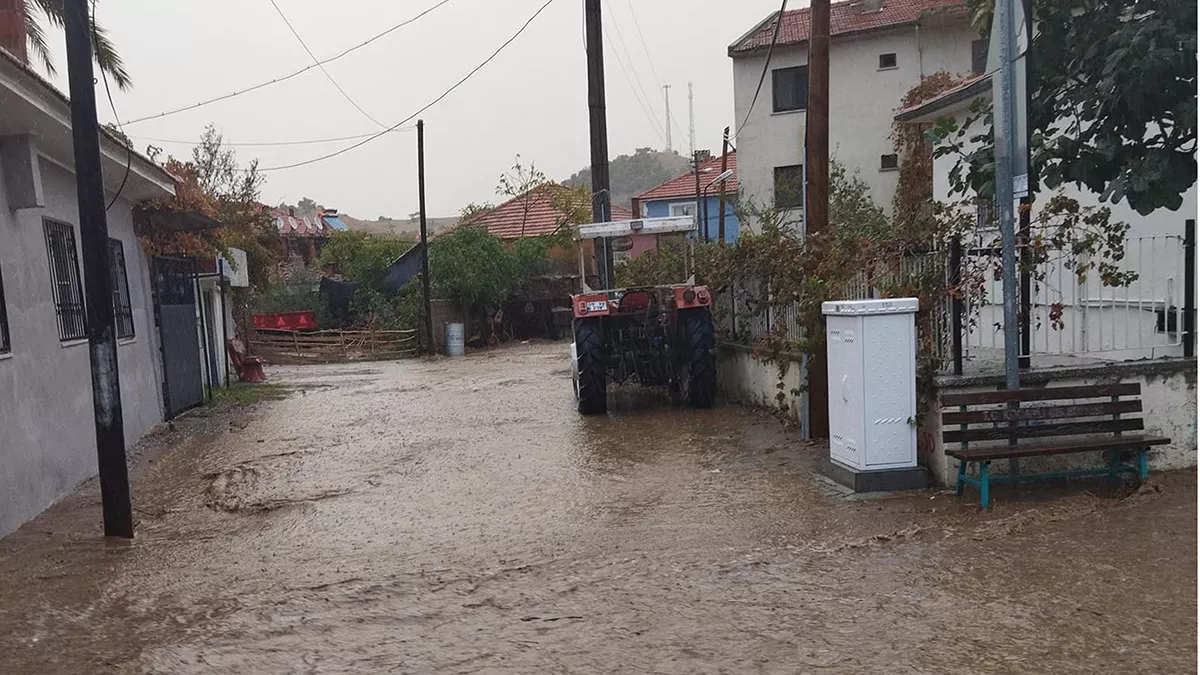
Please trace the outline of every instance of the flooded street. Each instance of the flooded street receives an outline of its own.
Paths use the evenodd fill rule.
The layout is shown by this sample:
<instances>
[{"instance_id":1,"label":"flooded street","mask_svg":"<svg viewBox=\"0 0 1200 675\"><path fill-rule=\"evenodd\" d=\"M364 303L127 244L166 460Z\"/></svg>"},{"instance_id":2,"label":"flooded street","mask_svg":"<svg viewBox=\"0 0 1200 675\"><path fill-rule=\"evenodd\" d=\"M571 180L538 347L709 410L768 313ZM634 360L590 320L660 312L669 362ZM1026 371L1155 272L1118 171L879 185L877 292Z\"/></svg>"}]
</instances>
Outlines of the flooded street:
<instances>
[{"instance_id":1,"label":"flooded street","mask_svg":"<svg viewBox=\"0 0 1200 675\"><path fill-rule=\"evenodd\" d=\"M822 449L805 445L773 417L731 405L707 411L681 409L635 391L619 391L608 417L582 419L574 410L565 344L519 346L463 359L276 368L268 374L292 390L286 398L233 410L200 410L176 422L176 430L150 440L134 489L138 536L132 543L102 540L98 488L88 484L0 544L0 673L814 673L1173 673L1196 672L1196 481L1193 473L1158 474L1139 492L1089 483L995 491L996 507L986 513L942 490L872 499L848 498L812 474Z\"/></svg>"}]
</instances>

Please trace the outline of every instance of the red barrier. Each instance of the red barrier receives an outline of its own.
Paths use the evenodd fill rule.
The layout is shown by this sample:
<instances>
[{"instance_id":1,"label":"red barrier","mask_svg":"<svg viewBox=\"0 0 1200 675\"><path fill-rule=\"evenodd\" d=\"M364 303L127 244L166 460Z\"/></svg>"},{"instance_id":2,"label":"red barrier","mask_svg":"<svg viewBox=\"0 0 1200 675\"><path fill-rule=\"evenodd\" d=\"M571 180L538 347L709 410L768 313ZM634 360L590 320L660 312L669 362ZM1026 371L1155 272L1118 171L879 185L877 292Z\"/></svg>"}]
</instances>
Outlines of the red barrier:
<instances>
[{"instance_id":1,"label":"red barrier","mask_svg":"<svg viewBox=\"0 0 1200 675\"><path fill-rule=\"evenodd\" d=\"M253 314L253 324L256 330L314 330L318 328L315 313L311 311L299 311L295 312L260 314Z\"/></svg>"}]
</instances>

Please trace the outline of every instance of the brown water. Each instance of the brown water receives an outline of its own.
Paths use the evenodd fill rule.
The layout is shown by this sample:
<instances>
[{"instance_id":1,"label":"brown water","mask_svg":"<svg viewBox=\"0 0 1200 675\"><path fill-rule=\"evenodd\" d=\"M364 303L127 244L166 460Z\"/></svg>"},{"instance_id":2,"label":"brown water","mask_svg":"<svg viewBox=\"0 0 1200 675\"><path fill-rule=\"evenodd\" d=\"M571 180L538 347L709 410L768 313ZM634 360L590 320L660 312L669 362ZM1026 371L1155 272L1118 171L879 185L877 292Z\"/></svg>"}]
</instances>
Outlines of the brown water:
<instances>
[{"instance_id":1,"label":"brown water","mask_svg":"<svg viewBox=\"0 0 1200 675\"><path fill-rule=\"evenodd\" d=\"M996 492L997 507L985 514L941 491L870 500L844 498L810 473L821 453L772 418L729 405L707 412L674 408L658 397L622 390L608 418L581 418L573 411L564 345L523 346L466 359L274 369L269 374L297 389L285 400L190 416L144 446L144 467L134 485L139 534L131 544L100 538L97 489L88 485L0 544L0 673L565 673L1038 673L1194 673L1196 661L1196 480L1190 473L1156 476L1155 489L1113 491L1091 483Z\"/></svg>"}]
</instances>

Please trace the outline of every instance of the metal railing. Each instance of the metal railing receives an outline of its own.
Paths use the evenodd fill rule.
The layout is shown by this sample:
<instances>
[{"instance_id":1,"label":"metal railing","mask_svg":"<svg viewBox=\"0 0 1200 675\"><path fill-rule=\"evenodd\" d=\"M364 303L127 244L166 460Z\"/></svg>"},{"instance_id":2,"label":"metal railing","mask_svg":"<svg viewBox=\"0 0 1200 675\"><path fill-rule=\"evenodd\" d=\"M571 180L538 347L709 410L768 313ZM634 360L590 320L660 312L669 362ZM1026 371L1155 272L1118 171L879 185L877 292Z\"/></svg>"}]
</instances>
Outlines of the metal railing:
<instances>
[{"instance_id":1,"label":"metal railing","mask_svg":"<svg viewBox=\"0 0 1200 675\"><path fill-rule=\"evenodd\" d=\"M1052 251L1030 276L1026 318L1022 323L1022 357L1094 357L1112 361L1184 355L1186 306L1190 297L1194 307L1194 288L1188 291L1186 259L1188 248L1185 235L1132 237L1124 241L1124 257L1111 262L1123 271L1134 273L1127 284L1105 285L1096 269L1076 273L1089 262L1066 251ZM1003 316L1000 281L985 279L981 294L967 294L964 304L963 358L968 361L1003 358ZM964 265L972 265L969 253Z\"/></svg>"}]
</instances>

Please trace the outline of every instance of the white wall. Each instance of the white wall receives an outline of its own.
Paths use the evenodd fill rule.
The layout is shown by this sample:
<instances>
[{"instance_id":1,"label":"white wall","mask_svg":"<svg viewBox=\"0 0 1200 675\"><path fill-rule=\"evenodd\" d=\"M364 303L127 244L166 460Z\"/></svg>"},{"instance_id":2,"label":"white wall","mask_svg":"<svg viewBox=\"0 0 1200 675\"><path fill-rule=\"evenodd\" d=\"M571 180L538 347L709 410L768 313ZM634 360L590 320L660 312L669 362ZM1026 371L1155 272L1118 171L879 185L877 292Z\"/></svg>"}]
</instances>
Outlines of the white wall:
<instances>
[{"instance_id":1,"label":"white wall","mask_svg":"<svg viewBox=\"0 0 1200 675\"><path fill-rule=\"evenodd\" d=\"M957 74L968 74L971 67L971 42L979 37L963 21L947 25L924 25L833 40L830 51L830 155L868 183L875 202L889 211L898 176L896 171L880 171L880 155L894 153L890 137L893 118L903 96L925 76L944 70ZM769 71L747 123L737 132L739 183L743 196L768 206L773 201L773 167L803 164L805 111L772 113L772 77ZM765 59L764 54L733 59L736 122L741 124L754 97ZM807 45L777 49L771 59L771 70L807 64ZM879 54L896 53L897 68L879 71Z\"/></svg>"},{"instance_id":2,"label":"white wall","mask_svg":"<svg viewBox=\"0 0 1200 675\"><path fill-rule=\"evenodd\" d=\"M97 474L97 466L88 346L86 341L63 344L59 338L42 217L53 218L74 226L82 280L82 262L76 189L73 174L42 156L41 165L46 201L46 208L10 211L4 193L0 166L0 262L12 347L11 355L0 358L0 536L7 534L85 479ZM152 305L148 267L133 229L130 201L121 200L107 213L110 236L123 241L136 338L119 342L118 357L125 438L130 446L163 417L160 361Z\"/></svg>"}]
</instances>

